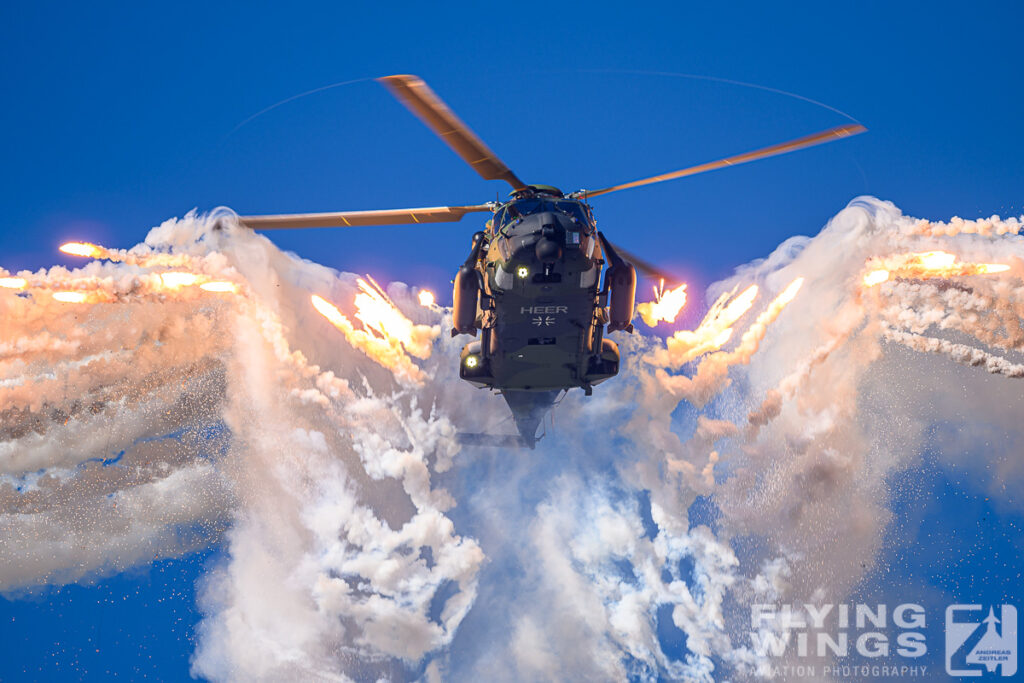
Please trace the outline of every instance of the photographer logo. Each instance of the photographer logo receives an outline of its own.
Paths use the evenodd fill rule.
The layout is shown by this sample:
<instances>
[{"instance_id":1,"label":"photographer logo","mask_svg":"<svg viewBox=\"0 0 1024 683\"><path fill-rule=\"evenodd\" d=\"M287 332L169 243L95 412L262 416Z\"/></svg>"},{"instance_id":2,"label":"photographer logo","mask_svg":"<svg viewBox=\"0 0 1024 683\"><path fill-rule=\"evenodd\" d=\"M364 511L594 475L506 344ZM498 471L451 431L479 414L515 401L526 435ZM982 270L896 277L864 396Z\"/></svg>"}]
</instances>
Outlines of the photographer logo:
<instances>
[{"instance_id":1,"label":"photographer logo","mask_svg":"<svg viewBox=\"0 0 1024 683\"><path fill-rule=\"evenodd\" d=\"M1017 611L1013 605L950 605L946 611L946 672L952 676L975 677L996 674L1002 677L1011 677L1017 672Z\"/></svg>"}]
</instances>

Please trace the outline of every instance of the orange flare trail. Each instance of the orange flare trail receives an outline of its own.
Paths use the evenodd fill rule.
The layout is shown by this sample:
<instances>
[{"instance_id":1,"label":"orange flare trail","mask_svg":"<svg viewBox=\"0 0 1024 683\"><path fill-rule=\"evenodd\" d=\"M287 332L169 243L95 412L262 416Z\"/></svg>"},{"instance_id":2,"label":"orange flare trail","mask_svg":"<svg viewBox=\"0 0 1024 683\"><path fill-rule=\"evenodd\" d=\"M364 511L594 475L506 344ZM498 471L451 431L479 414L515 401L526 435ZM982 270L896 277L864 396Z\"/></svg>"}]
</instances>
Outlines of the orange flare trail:
<instances>
[{"instance_id":1,"label":"orange flare trail","mask_svg":"<svg viewBox=\"0 0 1024 683\"><path fill-rule=\"evenodd\" d=\"M357 308L356 318L361 321L366 328L375 331L383 338L397 340L410 353L419 358L426 358L430 355L433 339L438 335L431 326L416 325L398 310L372 277L367 276L370 283L359 277L356 282L361 291L355 298L355 304Z\"/></svg>"},{"instance_id":2,"label":"orange flare trail","mask_svg":"<svg viewBox=\"0 0 1024 683\"><path fill-rule=\"evenodd\" d=\"M61 252L71 255L105 260L139 266L145 268L190 268L195 261L191 256L184 254L146 253L133 254L125 250L108 248L87 242L69 242L64 244L59 248Z\"/></svg>"},{"instance_id":3,"label":"orange flare trail","mask_svg":"<svg viewBox=\"0 0 1024 683\"><path fill-rule=\"evenodd\" d=\"M863 285L868 288L893 279L920 279L945 278L1000 273L1010 269L1010 265L958 262L955 254L942 251L928 251L893 255L883 258L872 258L868 264L868 271L863 278Z\"/></svg>"},{"instance_id":4,"label":"orange flare trail","mask_svg":"<svg viewBox=\"0 0 1024 683\"><path fill-rule=\"evenodd\" d=\"M743 334L740 340L731 351L717 351L731 338L733 330L732 325L723 327L712 337L699 338L696 331L687 333L698 339L699 345L685 346L678 334L667 341L669 348L656 352L644 360L662 366L657 369L656 376L661 386L676 396L683 396L695 406L702 406L725 385L729 383L728 369L734 365L749 363L752 356L757 350L769 327L790 302L795 298L804 281L802 277L794 280L772 300ZM732 315L746 313L757 291L748 294L749 289L727 304L730 293L718 299L702 325L705 336L728 310ZM666 369L683 365L680 361L692 360L703 355L694 375L669 375ZM678 348L671 348L674 340Z\"/></svg>"},{"instance_id":5,"label":"orange flare trail","mask_svg":"<svg viewBox=\"0 0 1024 683\"><path fill-rule=\"evenodd\" d=\"M412 361L408 354L421 358L429 358L433 341L440 333L437 327L415 324L403 315L373 279L368 277L369 282L361 278L356 279L360 291L355 297L356 312L354 317L361 323L363 329L358 329L336 306L315 294L311 298L314 308L344 334L349 343L380 364L394 371L398 375L418 382L424 380L424 374Z\"/></svg>"},{"instance_id":6,"label":"orange flare trail","mask_svg":"<svg viewBox=\"0 0 1024 683\"><path fill-rule=\"evenodd\" d=\"M758 347L760 342L764 337L770 324L774 322L785 307L794 299L801 288L804 281L804 277L797 277L785 289L772 300L743 334L735 349L726 354L726 363L731 364L738 361L746 363Z\"/></svg>"},{"instance_id":7,"label":"orange flare trail","mask_svg":"<svg viewBox=\"0 0 1024 683\"><path fill-rule=\"evenodd\" d=\"M348 342L379 364L392 370L399 378L406 378L416 382L423 382L425 375L402 350L397 340L391 340L374 335L370 330L356 329L350 320L335 306L318 295L311 295L311 303L317 311L343 333Z\"/></svg>"},{"instance_id":8,"label":"orange flare trail","mask_svg":"<svg viewBox=\"0 0 1024 683\"><path fill-rule=\"evenodd\" d=\"M311 300L312 304L317 311L335 326L341 328L347 327L352 328L351 324L338 308L321 297L317 295L312 295Z\"/></svg>"},{"instance_id":9,"label":"orange flare trail","mask_svg":"<svg viewBox=\"0 0 1024 683\"><path fill-rule=\"evenodd\" d=\"M646 360L657 365L672 367L680 367L702 355L717 350L730 340L733 331L732 327L751 307L757 296L759 290L757 285L751 285L736 296L734 291L721 294L696 329L678 331L666 341L666 348L657 351Z\"/></svg>"}]
</instances>

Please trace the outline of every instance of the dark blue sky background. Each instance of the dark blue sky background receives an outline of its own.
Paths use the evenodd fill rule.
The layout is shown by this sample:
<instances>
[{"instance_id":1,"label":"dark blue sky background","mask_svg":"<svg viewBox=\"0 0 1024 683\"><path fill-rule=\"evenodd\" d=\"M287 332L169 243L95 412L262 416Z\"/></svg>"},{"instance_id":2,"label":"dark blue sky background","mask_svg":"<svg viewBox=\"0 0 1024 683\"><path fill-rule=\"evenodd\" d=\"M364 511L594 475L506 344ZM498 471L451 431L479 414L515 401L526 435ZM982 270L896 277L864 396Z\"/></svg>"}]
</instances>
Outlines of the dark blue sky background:
<instances>
[{"instance_id":1,"label":"dark blue sky background","mask_svg":"<svg viewBox=\"0 0 1024 683\"><path fill-rule=\"evenodd\" d=\"M649 6L594 2L572 6L519 3L492 8L476 3L311 5L249 2L244 11L211 3L89 5L14 2L0 9L1 133L6 164L0 165L0 260L7 268L40 267L55 262L55 245L72 236L124 247L140 241L150 226L193 209L228 205L243 213L361 209L481 202L507 192L502 183L481 180L378 85L367 81L287 103L228 134L250 115L297 93L342 81L405 72L419 73L524 179L572 188L604 186L716 158L847 122L841 115L796 99L716 82L608 73L601 70L677 72L744 81L797 93L848 113L869 127L868 135L757 164L593 200L602 228L627 246L704 283L769 250L790 234L814 232L852 197L866 192L892 200L910 214L935 218L1020 213L1022 180L1020 5L1013 3L728 4L665 3ZM477 216L458 224L419 228L302 231L274 236L281 245L330 265L440 286L463 257Z\"/></svg>"},{"instance_id":2,"label":"dark blue sky background","mask_svg":"<svg viewBox=\"0 0 1024 683\"><path fill-rule=\"evenodd\" d=\"M250 3L224 6L214 3L7 3L0 7L0 204L0 266L14 270L60 263L55 247L70 237L129 247L164 219L225 204L243 213L368 209L482 202L508 191L501 183L482 181L375 82L357 83L295 100L231 130L253 114L289 96L333 83L397 73L419 73L524 180L575 189L627 181L758 147L848 122L842 115L797 99L720 82L620 72L675 72L748 82L800 94L847 113L870 128L866 135L776 159L593 200L601 228L624 246L689 277L694 292L795 234L813 234L854 196L867 193L892 200L910 215L941 219L1022 213L1024 177L1022 7L1019 3L550 3ZM203 555L79 587L0 604L0 679L185 677L195 613L192 583L210 557ZM278 244L333 267L443 289L465 253L478 220L471 215L460 224L387 229L313 230L274 234ZM954 501L946 475L930 474L936 496ZM936 507L926 524L942 529L950 514Z\"/></svg>"}]
</instances>

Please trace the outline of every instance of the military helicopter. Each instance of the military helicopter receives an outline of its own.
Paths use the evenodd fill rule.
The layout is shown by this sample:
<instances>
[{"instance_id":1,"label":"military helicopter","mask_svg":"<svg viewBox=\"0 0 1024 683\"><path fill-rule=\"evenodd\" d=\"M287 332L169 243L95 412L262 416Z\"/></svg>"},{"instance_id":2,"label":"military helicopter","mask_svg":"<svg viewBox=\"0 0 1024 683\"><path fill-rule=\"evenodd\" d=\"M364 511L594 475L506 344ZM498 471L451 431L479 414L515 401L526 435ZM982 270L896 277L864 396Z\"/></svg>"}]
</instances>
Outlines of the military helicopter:
<instances>
[{"instance_id":1,"label":"military helicopter","mask_svg":"<svg viewBox=\"0 0 1024 683\"><path fill-rule=\"evenodd\" d=\"M621 360L618 346L604 333L618 331L632 332L637 270L652 278L673 279L653 266L612 244L598 228L588 199L609 193L680 178L798 150L866 131L860 124L848 124L772 146L688 168L596 190L580 190L567 194L552 186L524 183L462 122L420 78L410 75L395 75L376 79L486 180L503 180L513 188L508 200L472 205L387 210L248 216L239 217L241 224L252 229L376 226L460 221L467 213L491 213L484 229L472 235L471 251L454 278L452 335L480 336L462 348L459 377L476 386L500 392L511 410L520 436L460 434L464 444L536 446L540 424L561 393L579 387L589 396L594 386L618 374Z\"/></svg>"}]
</instances>

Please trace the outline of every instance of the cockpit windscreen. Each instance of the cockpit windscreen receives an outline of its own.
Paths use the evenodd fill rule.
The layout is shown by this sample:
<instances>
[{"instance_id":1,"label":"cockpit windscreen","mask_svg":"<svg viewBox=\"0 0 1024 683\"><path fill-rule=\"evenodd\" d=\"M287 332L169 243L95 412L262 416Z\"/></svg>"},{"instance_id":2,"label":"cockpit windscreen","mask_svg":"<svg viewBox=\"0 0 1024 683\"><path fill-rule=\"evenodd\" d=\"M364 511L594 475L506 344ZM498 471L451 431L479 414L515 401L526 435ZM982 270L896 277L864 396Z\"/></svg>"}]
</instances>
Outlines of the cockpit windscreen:
<instances>
[{"instance_id":1,"label":"cockpit windscreen","mask_svg":"<svg viewBox=\"0 0 1024 683\"><path fill-rule=\"evenodd\" d=\"M498 228L502 228L523 216L545 211L562 213L574 219L579 226L579 230L589 233L591 226L591 221L588 210L579 202L568 200L555 200L532 198L526 198L507 205L498 215Z\"/></svg>"}]
</instances>

